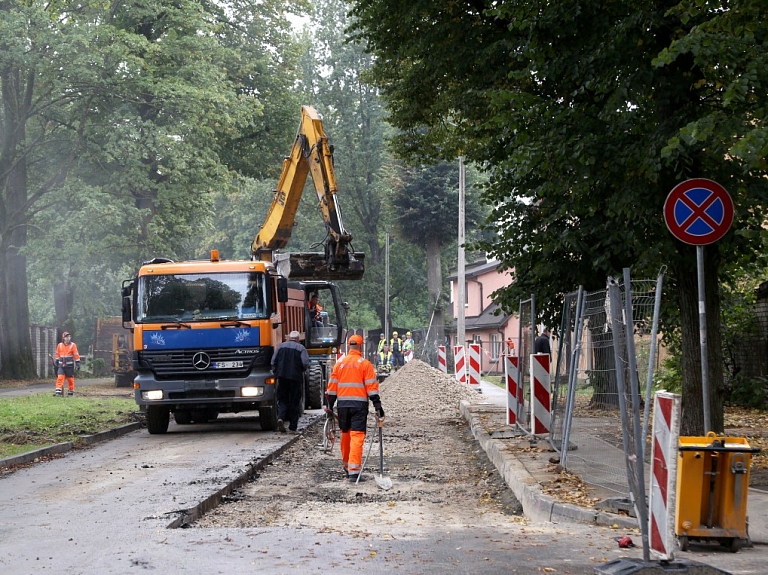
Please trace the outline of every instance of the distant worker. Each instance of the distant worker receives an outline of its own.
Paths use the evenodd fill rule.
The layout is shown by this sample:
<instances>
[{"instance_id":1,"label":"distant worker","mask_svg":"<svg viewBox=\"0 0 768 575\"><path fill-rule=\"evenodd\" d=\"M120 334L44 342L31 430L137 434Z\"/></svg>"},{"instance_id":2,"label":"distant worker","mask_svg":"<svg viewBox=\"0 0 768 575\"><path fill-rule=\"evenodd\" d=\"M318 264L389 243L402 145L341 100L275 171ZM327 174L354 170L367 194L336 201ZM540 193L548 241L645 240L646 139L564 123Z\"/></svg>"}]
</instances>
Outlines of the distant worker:
<instances>
[{"instance_id":1,"label":"distant worker","mask_svg":"<svg viewBox=\"0 0 768 575\"><path fill-rule=\"evenodd\" d=\"M551 357L550 332L549 328L544 328L542 334L538 336L535 340L534 345L534 354L547 354Z\"/></svg>"},{"instance_id":2,"label":"distant worker","mask_svg":"<svg viewBox=\"0 0 768 575\"><path fill-rule=\"evenodd\" d=\"M67 395L70 397L74 395L74 373L80 369L80 356L76 344L71 341L71 336L69 332L65 331L62 335L62 342L57 345L55 359L54 363L57 370L57 376L56 387L54 395L58 397L63 397L63 385L66 378L68 385L68 391Z\"/></svg>"},{"instance_id":3,"label":"distant worker","mask_svg":"<svg viewBox=\"0 0 768 575\"><path fill-rule=\"evenodd\" d=\"M319 295L315 292L312 293L308 302L308 305L310 320L313 321L316 327L322 327L323 324L321 312L323 309L319 302Z\"/></svg>"},{"instance_id":4,"label":"distant worker","mask_svg":"<svg viewBox=\"0 0 768 575\"><path fill-rule=\"evenodd\" d=\"M392 365L395 370L404 365L403 352L403 343L402 339L398 337L398 331L392 331L392 337L389 343L390 349L392 353L393 357Z\"/></svg>"},{"instance_id":5,"label":"distant worker","mask_svg":"<svg viewBox=\"0 0 768 575\"><path fill-rule=\"evenodd\" d=\"M405 335L405 339L403 342L403 354L404 362L407 363L413 359L413 356L415 345L411 332L407 331Z\"/></svg>"},{"instance_id":6,"label":"distant worker","mask_svg":"<svg viewBox=\"0 0 768 575\"><path fill-rule=\"evenodd\" d=\"M386 339L386 337L383 331L380 335L380 337L379 341L377 345L377 354L382 352L383 347L385 345L387 345Z\"/></svg>"},{"instance_id":7,"label":"distant worker","mask_svg":"<svg viewBox=\"0 0 768 575\"><path fill-rule=\"evenodd\" d=\"M282 433L286 433L285 424L286 420L289 425L289 430L294 434L297 430L299 417L301 409L302 393L302 388L304 384L304 373L309 365L309 357L306 348L299 343L300 335L298 331L290 331L289 340L280 344L275 351L271 360L271 369L278 381L276 394L278 407L277 420L278 430Z\"/></svg>"},{"instance_id":8,"label":"distant worker","mask_svg":"<svg viewBox=\"0 0 768 575\"><path fill-rule=\"evenodd\" d=\"M348 341L348 352L340 362L336 363L329 379L326 395L327 399L326 413L331 413L335 404L338 403L338 420L341 433L341 452L345 474L350 482L364 481L362 474L362 454L366 431L369 401L373 404L377 417L383 421L384 413L379 394L377 377L372 363L363 357L361 351L363 340L360 335L352 335Z\"/></svg>"},{"instance_id":9,"label":"distant worker","mask_svg":"<svg viewBox=\"0 0 768 575\"><path fill-rule=\"evenodd\" d=\"M381 373L388 373L391 371L393 354L389 349L389 345L385 343L383 347L381 352L377 354L376 359L376 363L377 371Z\"/></svg>"},{"instance_id":10,"label":"distant worker","mask_svg":"<svg viewBox=\"0 0 768 575\"><path fill-rule=\"evenodd\" d=\"M506 341L507 349L507 354L511 356L515 356L515 345L513 340L510 336Z\"/></svg>"}]
</instances>

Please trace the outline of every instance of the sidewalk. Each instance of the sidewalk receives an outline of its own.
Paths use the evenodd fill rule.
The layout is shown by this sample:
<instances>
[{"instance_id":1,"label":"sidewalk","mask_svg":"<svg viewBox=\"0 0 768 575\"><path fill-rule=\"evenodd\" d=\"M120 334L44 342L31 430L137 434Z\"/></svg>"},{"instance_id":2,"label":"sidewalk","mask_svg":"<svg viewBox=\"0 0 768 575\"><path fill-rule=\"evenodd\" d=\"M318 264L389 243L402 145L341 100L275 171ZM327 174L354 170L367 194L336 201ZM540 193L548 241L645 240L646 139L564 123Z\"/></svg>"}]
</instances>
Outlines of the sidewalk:
<instances>
[{"instance_id":1,"label":"sidewalk","mask_svg":"<svg viewBox=\"0 0 768 575\"><path fill-rule=\"evenodd\" d=\"M611 526L617 525L625 529L638 527L637 519L630 517L556 501L542 491L541 485L552 481L553 475L547 468L550 458L557 453L531 449L524 452L510 450L507 439L490 437L486 425L491 421L505 423L506 391L490 383L481 382L480 388L483 400L476 404L461 402L461 414L470 426L472 432L492 462L502 475L522 505L526 517L536 521L559 521ZM747 501L748 531L751 542L756 545L768 545L768 492L749 488Z\"/></svg>"}]
</instances>

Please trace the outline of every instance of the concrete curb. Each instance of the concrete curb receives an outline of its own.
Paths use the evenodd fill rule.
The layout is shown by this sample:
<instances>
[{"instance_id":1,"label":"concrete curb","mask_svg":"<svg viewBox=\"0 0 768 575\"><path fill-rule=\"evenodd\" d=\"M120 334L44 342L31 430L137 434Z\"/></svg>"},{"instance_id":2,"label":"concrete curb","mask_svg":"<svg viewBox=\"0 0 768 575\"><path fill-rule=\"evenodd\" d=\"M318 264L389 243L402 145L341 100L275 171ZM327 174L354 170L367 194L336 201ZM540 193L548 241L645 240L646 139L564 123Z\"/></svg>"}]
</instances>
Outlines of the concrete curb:
<instances>
[{"instance_id":1,"label":"concrete curb","mask_svg":"<svg viewBox=\"0 0 768 575\"><path fill-rule=\"evenodd\" d=\"M140 429L143 426L138 422L134 422L115 428L94 434L90 435L80 436L77 442L66 442L42 448L18 455L0 460L0 469L32 462L40 458L56 454L64 453L74 448L76 443L80 444L91 445L103 441L115 438Z\"/></svg>"},{"instance_id":2,"label":"concrete curb","mask_svg":"<svg viewBox=\"0 0 768 575\"><path fill-rule=\"evenodd\" d=\"M515 455L507 450L503 439L494 439L489 436L473 408L473 404L462 400L459 407L461 415L467 422L473 435L522 505L525 516L534 521L545 522L567 522L606 526L617 526L624 529L638 528L637 519L607 513L593 509L582 508L574 505L561 503L542 493L538 482Z\"/></svg>"}]
</instances>

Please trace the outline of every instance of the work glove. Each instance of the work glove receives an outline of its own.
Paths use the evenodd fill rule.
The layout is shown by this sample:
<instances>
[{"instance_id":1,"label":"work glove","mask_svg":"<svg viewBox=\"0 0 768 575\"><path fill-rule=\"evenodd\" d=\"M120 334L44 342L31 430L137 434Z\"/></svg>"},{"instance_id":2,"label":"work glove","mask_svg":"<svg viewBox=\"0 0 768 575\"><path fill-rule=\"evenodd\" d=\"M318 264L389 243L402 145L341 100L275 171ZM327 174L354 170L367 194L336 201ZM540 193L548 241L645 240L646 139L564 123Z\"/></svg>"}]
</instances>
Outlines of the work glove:
<instances>
[{"instance_id":1,"label":"work glove","mask_svg":"<svg viewBox=\"0 0 768 575\"><path fill-rule=\"evenodd\" d=\"M375 406L375 411L377 416L381 419L383 419L385 414L384 415L384 411L381 405L377 405L379 406Z\"/></svg>"},{"instance_id":2,"label":"work glove","mask_svg":"<svg viewBox=\"0 0 768 575\"><path fill-rule=\"evenodd\" d=\"M75 364L75 371L79 371L80 369L80 361L76 361Z\"/></svg>"}]
</instances>

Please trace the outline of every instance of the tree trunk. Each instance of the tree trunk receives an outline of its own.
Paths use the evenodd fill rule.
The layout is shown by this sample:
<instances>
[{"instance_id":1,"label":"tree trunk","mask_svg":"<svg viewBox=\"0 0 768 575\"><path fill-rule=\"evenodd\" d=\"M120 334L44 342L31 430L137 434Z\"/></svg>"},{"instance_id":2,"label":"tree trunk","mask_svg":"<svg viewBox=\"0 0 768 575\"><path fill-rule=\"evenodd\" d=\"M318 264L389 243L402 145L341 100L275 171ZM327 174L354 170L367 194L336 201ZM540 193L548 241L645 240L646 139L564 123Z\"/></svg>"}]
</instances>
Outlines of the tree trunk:
<instances>
[{"instance_id":1,"label":"tree trunk","mask_svg":"<svg viewBox=\"0 0 768 575\"><path fill-rule=\"evenodd\" d=\"M425 343L426 355L433 367L437 367L437 345L443 345L444 339L444 320L442 303L443 299L440 291L442 284L442 276L441 253L439 239L435 236L430 236L426 240L427 274L428 297L433 310L431 317L431 324L429 328L429 338Z\"/></svg>"},{"instance_id":2,"label":"tree trunk","mask_svg":"<svg viewBox=\"0 0 768 575\"><path fill-rule=\"evenodd\" d=\"M718 278L719 264L719 255L717 243L704 248L704 269L708 372L710 412L709 416L712 429L704 430L704 421L701 364L701 354L698 299L698 285L695 252L696 247L680 244L678 250L681 255L680 261L675 270L677 280L682 342L682 374L683 380L682 403L681 436L702 436L708 431L722 432L724 428L724 388L721 333L720 328L720 304Z\"/></svg>"},{"instance_id":3,"label":"tree trunk","mask_svg":"<svg viewBox=\"0 0 768 575\"><path fill-rule=\"evenodd\" d=\"M21 83L21 75L18 70L4 70L0 79L2 85L3 125L0 155L0 356L2 363L0 370L0 379L31 379L37 376L34 365L29 327L28 294L26 268L26 258L20 253L26 244L27 232L26 220L27 182L27 171L26 156L23 152L25 141L26 106L30 105Z\"/></svg>"}]
</instances>

